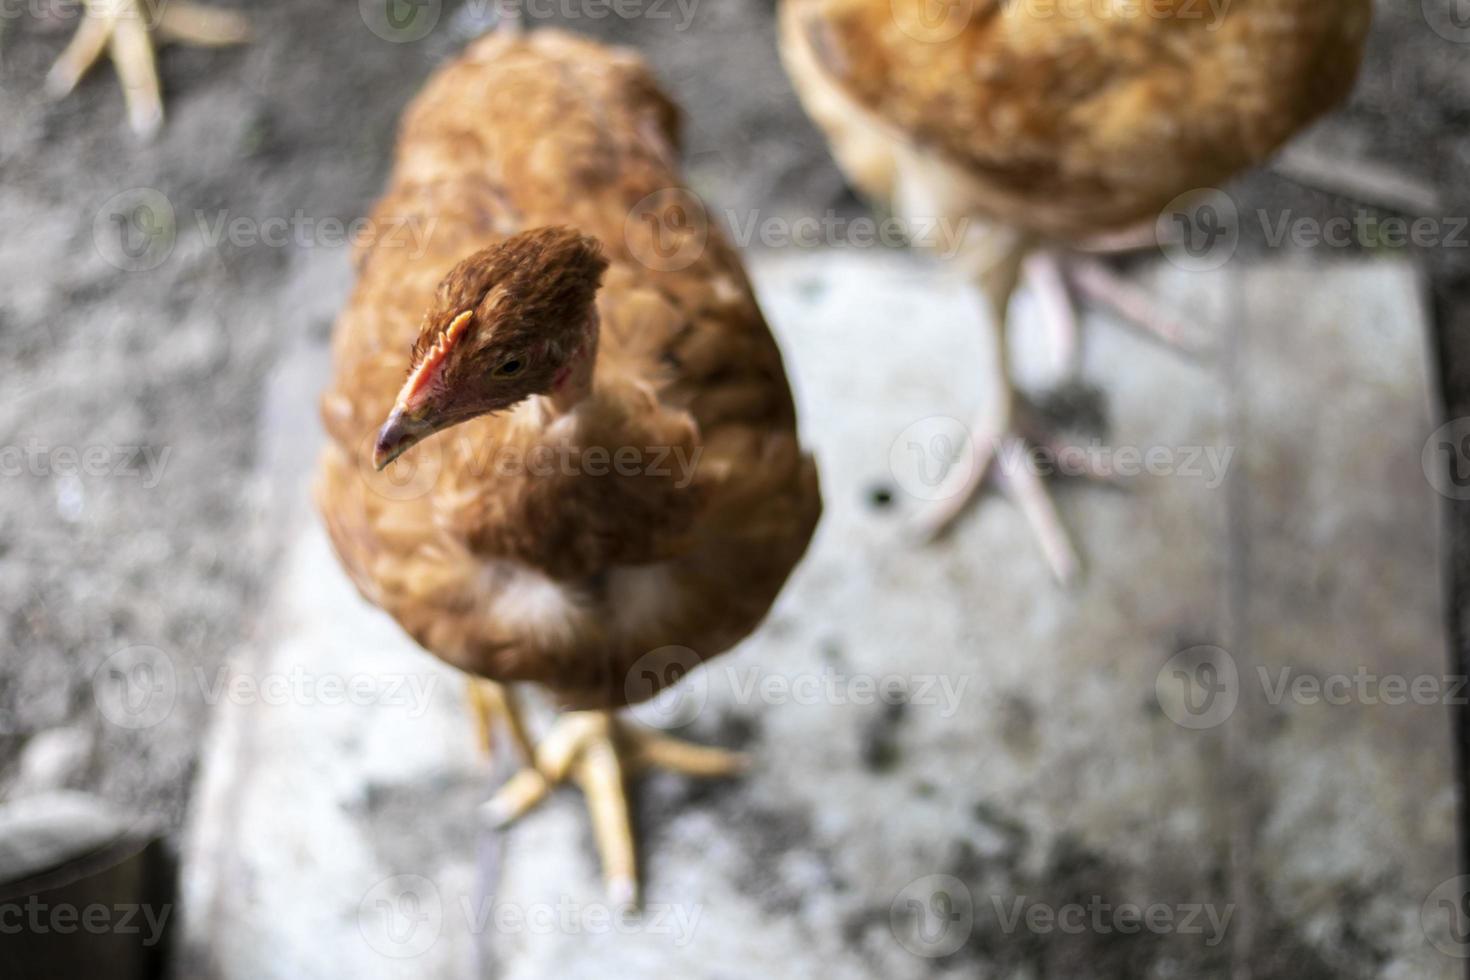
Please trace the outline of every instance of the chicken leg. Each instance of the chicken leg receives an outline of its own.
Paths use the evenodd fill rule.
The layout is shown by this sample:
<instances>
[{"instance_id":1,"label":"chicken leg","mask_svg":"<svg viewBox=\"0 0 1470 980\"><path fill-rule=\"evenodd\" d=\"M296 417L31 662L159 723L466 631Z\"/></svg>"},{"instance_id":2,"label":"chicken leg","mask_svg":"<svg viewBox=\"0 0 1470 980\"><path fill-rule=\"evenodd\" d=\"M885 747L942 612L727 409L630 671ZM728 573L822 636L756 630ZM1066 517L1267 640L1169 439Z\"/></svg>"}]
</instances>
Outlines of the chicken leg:
<instances>
[{"instance_id":1,"label":"chicken leg","mask_svg":"<svg viewBox=\"0 0 1470 980\"><path fill-rule=\"evenodd\" d=\"M552 787L569 779L581 787L588 804L609 897L618 904L638 903L637 858L625 778L643 769L658 767L692 776L709 778L731 776L748 768L748 758L742 754L688 743L649 729L635 727L608 711L576 711L563 714L539 743L533 745L512 691L491 682L472 679L469 684L482 744L488 747L494 718L501 717L525 764L482 806L482 814L492 826L505 827L544 800Z\"/></svg>"},{"instance_id":2,"label":"chicken leg","mask_svg":"<svg viewBox=\"0 0 1470 980\"><path fill-rule=\"evenodd\" d=\"M1002 364L993 371L992 391L996 406L977 415L969 430L975 462L953 487L946 488L939 503L917 521L920 536L929 541L941 536L968 506L991 474L997 476L1004 492L1017 504L1032 532L1055 579L1062 585L1070 584L1079 571L1079 559L1041 477L1029 464L1029 447L1037 437L1037 426L1017 417L1023 415L1007 369ZM1004 360L1003 330L993 330L998 360Z\"/></svg>"},{"instance_id":3,"label":"chicken leg","mask_svg":"<svg viewBox=\"0 0 1470 980\"><path fill-rule=\"evenodd\" d=\"M989 405L977 414L968 431L973 445L973 465L941 494L941 502L918 520L921 536L932 540L946 531L992 474L1021 510L1056 580L1068 585L1079 571L1079 559L1041 477L1029 463L1031 448L1038 446L1058 457L1068 446L1052 437L1047 428L1018 393L1010 376L1005 325L1017 280L1024 278L1036 297L1058 376L1074 375L1080 365L1077 312L1070 293L1073 286L1086 298L1105 304L1149 336L1187 356L1200 356L1204 350L1184 332L1180 322L1155 304L1145 292L1122 279L1097 260L1019 244L976 275L978 289L988 308L986 386ZM1080 475L1105 484L1115 482L1107 472L1085 468ZM1090 467L1090 457L1084 453L1075 455L1079 465Z\"/></svg>"},{"instance_id":4,"label":"chicken leg","mask_svg":"<svg viewBox=\"0 0 1470 980\"><path fill-rule=\"evenodd\" d=\"M979 411L969 429L974 454L972 466L957 475L954 486L942 488L941 501L919 519L918 529L923 537L932 540L946 531L992 474L1020 509L1040 547L1054 578L1065 586L1079 573L1080 561L1039 473L1031 466L1028 446L1039 443L1056 448L1041 424L1028 413L1012 382L1007 354L1006 325L1010 302L1023 268L1034 271L1023 246L1002 249L976 274L977 287L988 308L984 334L988 340L983 389L989 404Z\"/></svg>"},{"instance_id":5,"label":"chicken leg","mask_svg":"<svg viewBox=\"0 0 1470 980\"><path fill-rule=\"evenodd\" d=\"M153 45L155 38L203 46L225 46L243 43L251 37L248 22L237 12L185 3L180 0L85 0L81 25L46 77L47 90L57 99L70 93L106 48L119 73L131 128L142 137L155 134L163 120L163 107Z\"/></svg>"},{"instance_id":6,"label":"chicken leg","mask_svg":"<svg viewBox=\"0 0 1470 980\"><path fill-rule=\"evenodd\" d=\"M1162 306L1142 288L1123 277L1095 256L1153 250L1169 244L1151 224L1091 239L1068 252L1054 246L1036 248L1025 260L1023 275L1038 304L1040 316L1050 336L1055 368L1060 375L1074 374L1080 365L1079 320L1073 298L1073 290L1083 300L1105 307L1143 335L1187 357L1206 357L1210 346L1198 336L1199 330L1189 330L1178 315Z\"/></svg>"}]
</instances>

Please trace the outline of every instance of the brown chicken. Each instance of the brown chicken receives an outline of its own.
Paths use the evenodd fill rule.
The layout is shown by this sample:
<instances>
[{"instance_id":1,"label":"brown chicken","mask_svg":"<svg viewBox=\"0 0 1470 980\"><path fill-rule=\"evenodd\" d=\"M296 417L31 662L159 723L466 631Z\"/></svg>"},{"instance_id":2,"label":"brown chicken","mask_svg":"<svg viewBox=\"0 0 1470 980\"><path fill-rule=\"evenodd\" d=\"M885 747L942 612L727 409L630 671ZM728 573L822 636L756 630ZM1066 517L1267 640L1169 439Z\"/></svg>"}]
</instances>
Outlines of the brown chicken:
<instances>
[{"instance_id":1,"label":"brown chicken","mask_svg":"<svg viewBox=\"0 0 1470 980\"><path fill-rule=\"evenodd\" d=\"M781 0L781 48L788 71L805 108L827 135L840 166L859 190L914 225L940 220L965 231L953 261L978 284L988 306L991 346L989 402L971 428L977 460L968 479L923 523L931 535L945 528L974 494L1001 447L1019 448L1018 431L1036 431L1034 420L1021 419L1008 371L1003 333L1009 301L1024 271L1061 336L1075 323L1063 273L1070 268L1074 287L1166 337L1179 336L1171 321L1096 260L1057 261L1057 249L1155 238L1136 231L1182 194L1208 187L1268 157L1292 135L1345 96L1355 77L1371 15L1371 0L980 0L936 6L925 0ZM1039 480L1025 465L1007 468L1005 483L1031 524L1055 575L1064 582L1076 573L1077 557Z\"/></svg>"},{"instance_id":2,"label":"brown chicken","mask_svg":"<svg viewBox=\"0 0 1470 980\"><path fill-rule=\"evenodd\" d=\"M614 708L651 695L683 669L728 649L757 626L810 541L820 510L816 470L800 447L782 360L734 251L690 215L698 206L680 186L676 110L636 55L550 31L486 36L432 78L404 115L391 184L371 217L377 238L358 255L359 281L334 333L335 377L321 404L331 441L321 463L317 498L336 550L363 595L390 613L427 650L469 674L482 721L501 715L529 763L486 805L497 823L515 818L566 776L578 780L588 798L610 890L620 900L636 895L635 857L623 784L625 766L651 764L709 776L736 770L738 755L688 745L613 716ZM570 712L533 748L508 682L544 684ZM430 229L423 253L395 231L413 220Z\"/></svg>"}]
</instances>

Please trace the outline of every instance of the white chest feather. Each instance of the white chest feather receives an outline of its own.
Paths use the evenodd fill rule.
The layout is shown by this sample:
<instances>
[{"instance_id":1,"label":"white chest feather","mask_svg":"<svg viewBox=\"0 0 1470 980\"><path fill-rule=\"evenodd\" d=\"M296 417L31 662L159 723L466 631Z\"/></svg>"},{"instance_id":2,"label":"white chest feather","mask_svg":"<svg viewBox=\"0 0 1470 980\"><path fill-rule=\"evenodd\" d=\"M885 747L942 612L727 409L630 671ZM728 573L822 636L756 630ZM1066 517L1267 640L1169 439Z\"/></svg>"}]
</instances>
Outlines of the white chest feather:
<instances>
[{"instance_id":1,"label":"white chest feather","mask_svg":"<svg viewBox=\"0 0 1470 980\"><path fill-rule=\"evenodd\" d=\"M587 614L587 609L574 590L539 571L517 562L505 561L492 564L486 567L487 586L492 596L488 615L505 629L544 641L568 639L577 632L581 621Z\"/></svg>"},{"instance_id":2,"label":"white chest feather","mask_svg":"<svg viewBox=\"0 0 1470 980\"><path fill-rule=\"evenodd\" d=\"M608 576L607 611L621 630L635 632L667 617L675 608L681 594L673 568L668 562L636 566L625 566L614 569Z\"/></svg>"}]
</instances>

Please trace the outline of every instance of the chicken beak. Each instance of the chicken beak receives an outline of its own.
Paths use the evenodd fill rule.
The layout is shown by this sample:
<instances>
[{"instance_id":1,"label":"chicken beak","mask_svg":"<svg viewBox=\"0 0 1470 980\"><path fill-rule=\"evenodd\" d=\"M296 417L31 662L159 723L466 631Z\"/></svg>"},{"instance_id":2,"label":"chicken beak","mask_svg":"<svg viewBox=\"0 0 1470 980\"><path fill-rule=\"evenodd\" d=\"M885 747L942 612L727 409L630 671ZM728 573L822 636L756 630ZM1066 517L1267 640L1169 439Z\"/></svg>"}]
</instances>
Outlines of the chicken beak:
<instances>
[{"instance_id":1,"label":"chicken beak","mask_svg":"<svg viewBox=\"0 0 1470 980\"><path fill-rule=\"evenodd\" d=\"M432 432L432 428L423 421L408 414L401 408L395 408L379 431L374 448L373 459L375 469L382 470Z\"/></svg>"}]
</instances>

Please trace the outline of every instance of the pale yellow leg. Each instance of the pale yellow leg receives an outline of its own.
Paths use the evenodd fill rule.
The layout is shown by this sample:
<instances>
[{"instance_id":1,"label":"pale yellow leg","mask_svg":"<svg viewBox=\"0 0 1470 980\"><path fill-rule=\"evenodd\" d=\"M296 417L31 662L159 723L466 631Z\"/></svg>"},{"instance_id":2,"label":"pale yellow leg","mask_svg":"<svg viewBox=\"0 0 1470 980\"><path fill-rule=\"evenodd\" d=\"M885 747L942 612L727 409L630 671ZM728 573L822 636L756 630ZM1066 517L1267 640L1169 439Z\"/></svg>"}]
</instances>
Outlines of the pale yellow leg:
<instances>
[{"instance_id":1,"label":"pale yellow leg","mask_svg":"<svg viewBox=\"0 0 1470 980\"><path fill-rule=\"evenodd\" d=\"M590 736L591 720L580 715L564 718L567 723L556 725L533 751L523 756L525 766L512 776L482 808L482 814L492 826L504 826L514 821L541 801L555 784L564 781L575 762L577 755Z\"/></svg>"},{"instance_id":2,"label":"pale yellow leg","mask_svg":"<svg viewBox=\"0 0 1470 980\"><path fill-rule=\"evenodd\" d=\"M721 777L741 772L749 766L745 755L715 748L692 745L657 732L628 725L610 711L565 712L532 751L512 693L486 682L470 681L483 734L489 730L488 717L498 714L505 719L513 739L522 745L530 764L508 779L481 810L493 826L503 826L520 817L545 798L551 787L569 779L579 785L586 799L610 897L618 903L637 903L637 855L626 783L628 773L654 767L698 777Z\"/></svg>"},{"instance_id":3,"label":"pale yellow leg","mask_svg":"<svg viewBox=\"0 0 1470 980\"><path fill-rule=\"evenodd\" d=\"M109 14L88 7L81 24L66 48L48 73L46 84L48 92L55 98L63 97L70 93L106 48L112 34L114 18Z\"/></svg>"},{"instance_id":4,"label":"pale yellow leg","mask_svg":"<svg viewBox=\"0 0 1470 980\"><path fill-rule=\"evenodd\" d=\"M487 683L473 677L466 677L466 691L472 714L476 724L476 745L488 755L492 750L494 714L490 696L486 689Z\"/></svg>"},{"instance_id":5,"label":"pale yellow leg","mask_svg":"<svg viewBox=\"0 0 1470 980\"><path fill-rule=\"evenodd\" d=\"M250 39L251 32L248 20L235 11L218 8L168 2L161 9L157 32L162 39L196 46L209 47L229 46L244 43Z\"/></svg>"},{"instance_id":6,"label":"pale yellow leg","mask_svg":"<svg viewBox=\"0 0 1470 980\"><path fill-rule=\"evenodd\" d=\"M718 778L738 775L749 767L749 759L745 754L687 742L650 730L641 730L634 742L638 751L633 759L636 769L659 768L695 777Z\"/></svg>"},{"instance_id":7,"label":"pale yellow leg","mask_svg":"<svg viewBox=\"0 0 1470 980\"><path fill-rule=\"evenodd\" d=\"M487 754L491 753L494 742L494 726L497 720L503 723L519 755L522 768L503 785L492 803L500 809L485 815L496 825L508 822L538 803L549 790L549 785L539 769L533 765L536 754L519 711L511 709L509 692L499 684L470 676L465 684L476 726L477 743Z\"/></svg>"},{"instance_id":8,"label":"pale yellow leg","mask_svg":"<svg viewBox=\"0 0 1470 980\"><path fill-rule=\"evenodd\" d=\"M46 78L48 91L55 97L67 96L106 49L117 68L124 90L130 125L139 135L149 136L156 132L163 120L161 89L154 56L155 38L197 45L218 46L242 43L251 37L248 22L236 12L192 5L175 0L158 0L158 7L147 0L86 0L81 26Z\"/></svg>"},{"instance_id":9,"label":"pale yellow leg","mask_svg":"<svg viewBox=\"0 0 1470 980\"><path fill-rule=\"evenodd\" d=\"M526 729L520 711L512 709L513 694L500 684L474 677L467 677L467 690L473 713L476 719L479 744L488 753L493 745L493 725L497 719L505 724L507 731L524 761L528 762L534 757L534 748Z\"/></svg>"},{"instance_id":10,"label":"pale yellow leg","mask_svg":"<svg viewBox=\"0 0 1470 980\"><path fill-rule=\"evenodd\" d=\"M161 91L152 44L147 27L140 19L125 16L115 22L110 43L110 54L121 82L131 128L140 135L149 136L154 134L162 124L163 114Z\"/></svg>"},{"instance_id":11,"label":"pale yellow leg","mask_svg":"<svg viewBox=\"0 0 1470 980\"><path fill-rule=\"evenodd\" d=\"M620 904L633 904L637 902L636 846L633 835L631 809L627 795L624 769L613 729L614 720L611 714L601 714L597 733L585 744L572 772L586 799L601 861L608 894L611 900Z\"/></svg>"}]
</instances>

